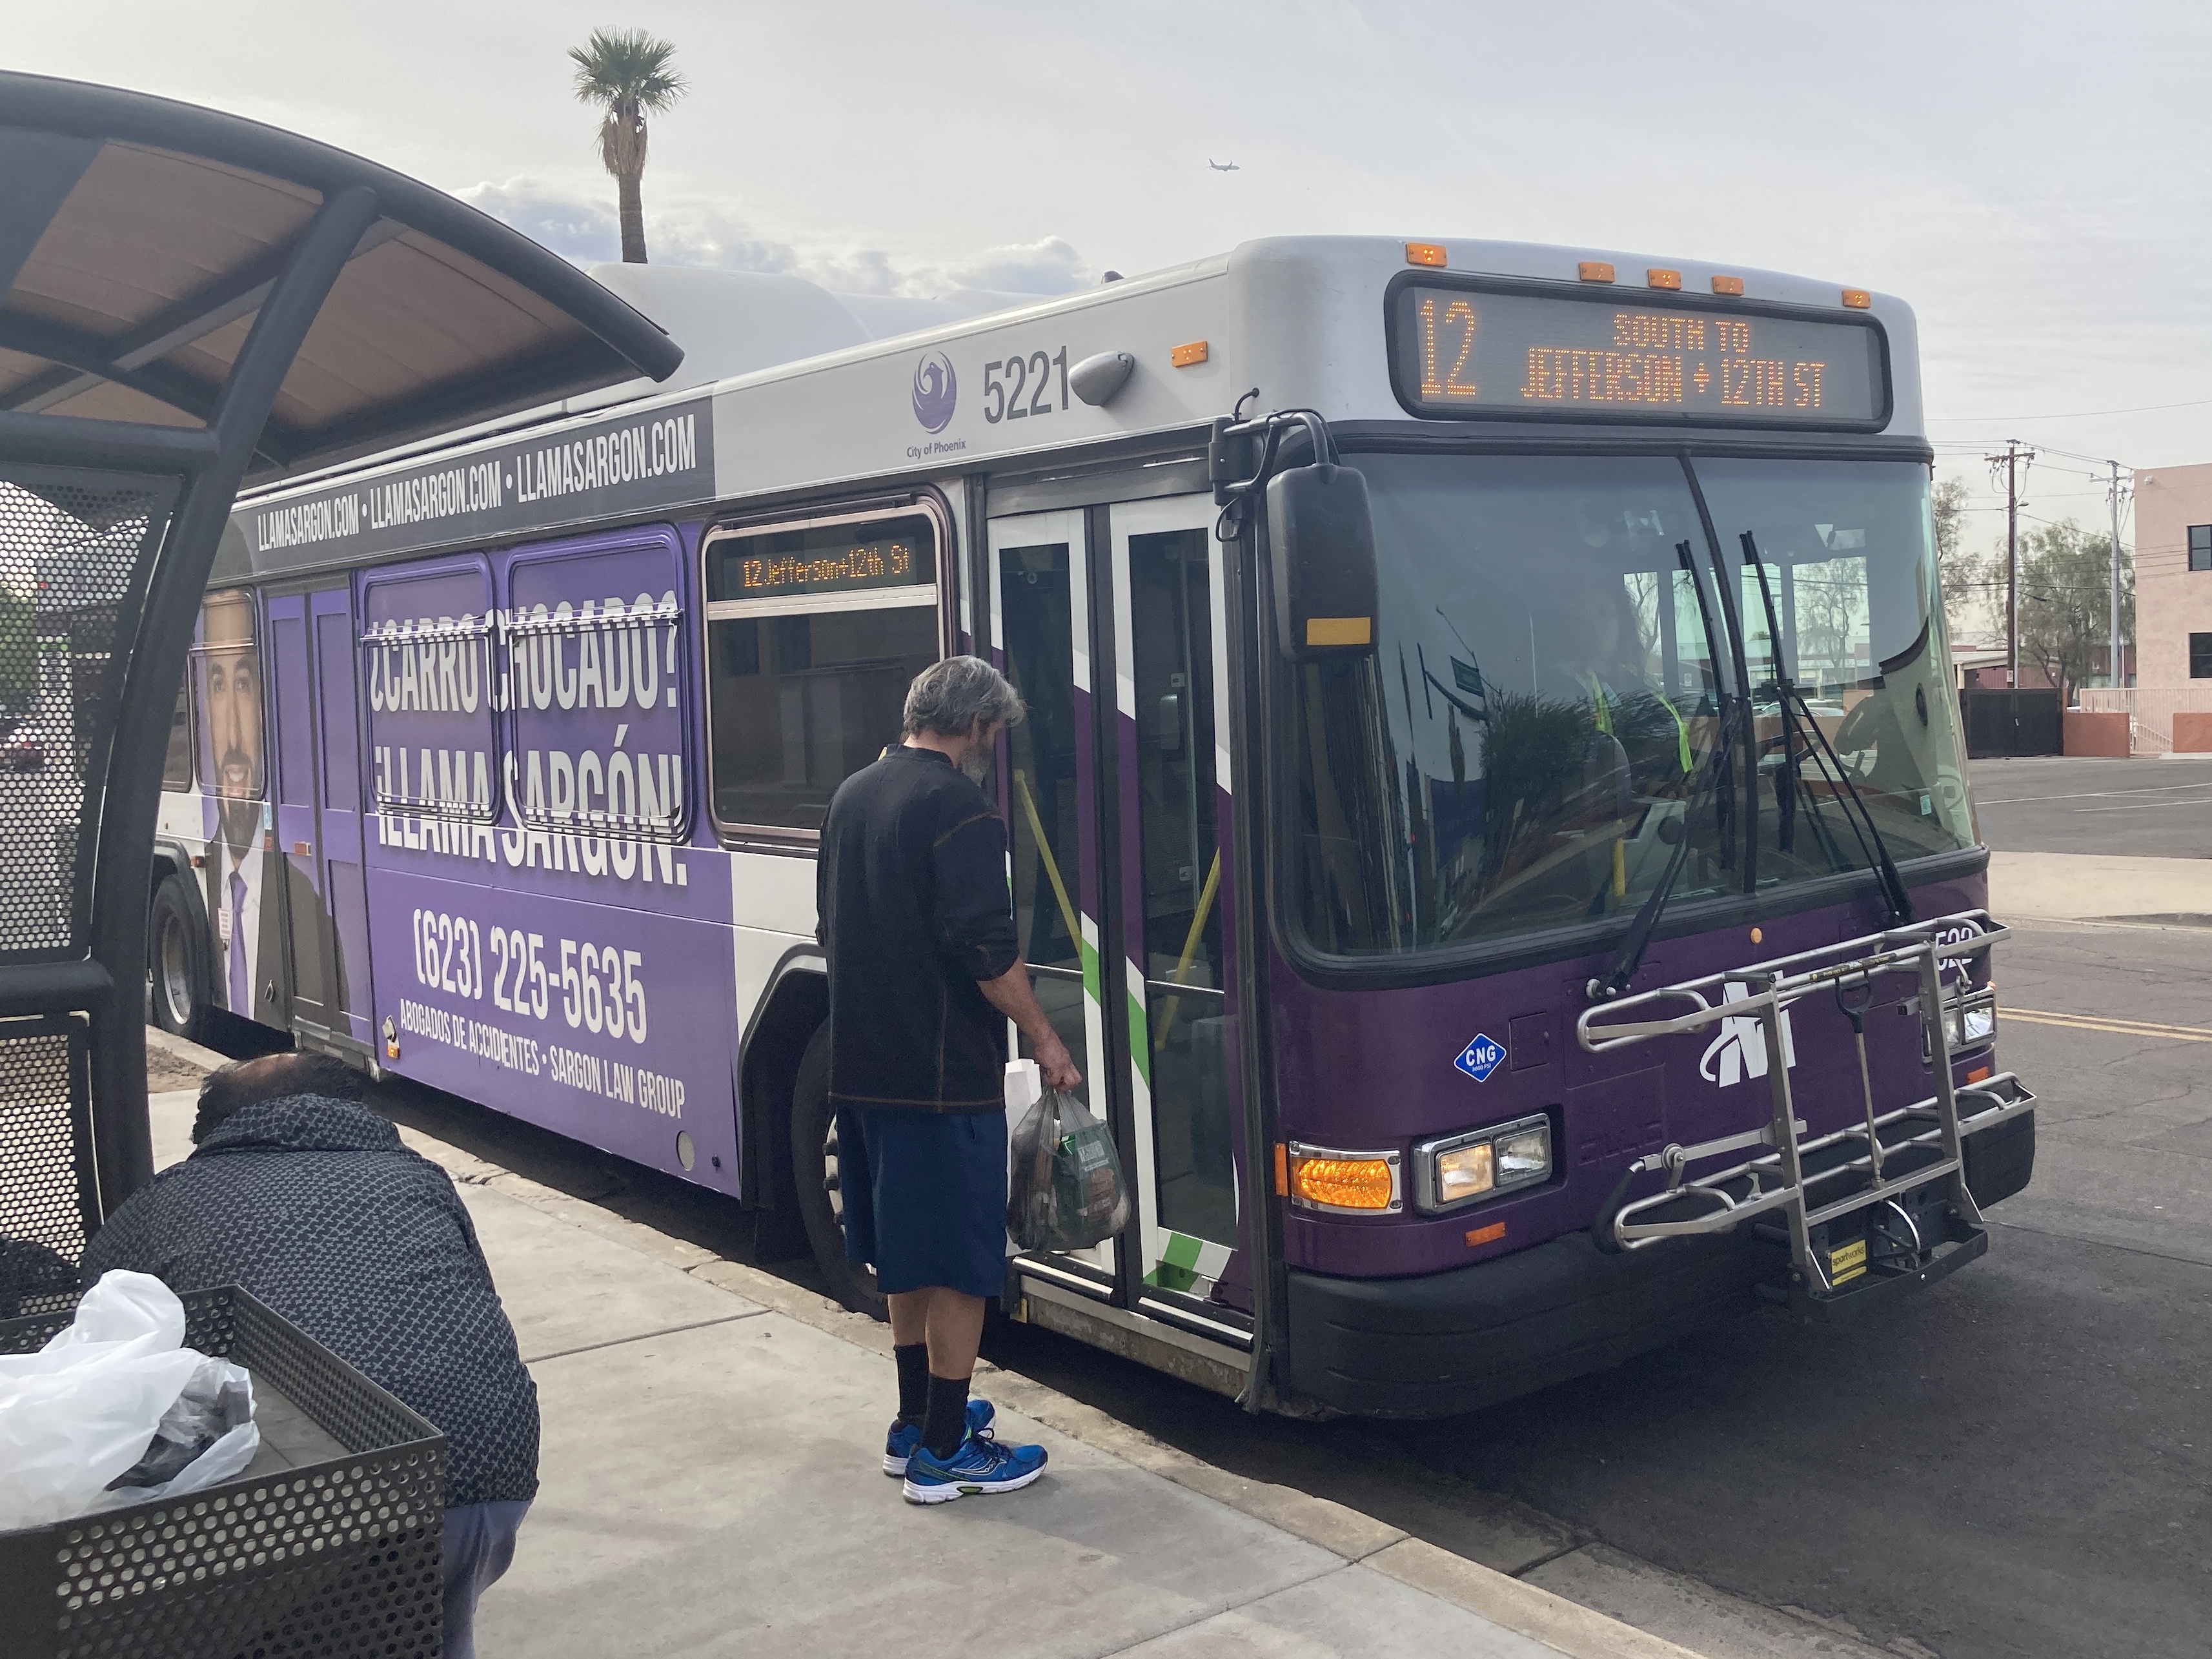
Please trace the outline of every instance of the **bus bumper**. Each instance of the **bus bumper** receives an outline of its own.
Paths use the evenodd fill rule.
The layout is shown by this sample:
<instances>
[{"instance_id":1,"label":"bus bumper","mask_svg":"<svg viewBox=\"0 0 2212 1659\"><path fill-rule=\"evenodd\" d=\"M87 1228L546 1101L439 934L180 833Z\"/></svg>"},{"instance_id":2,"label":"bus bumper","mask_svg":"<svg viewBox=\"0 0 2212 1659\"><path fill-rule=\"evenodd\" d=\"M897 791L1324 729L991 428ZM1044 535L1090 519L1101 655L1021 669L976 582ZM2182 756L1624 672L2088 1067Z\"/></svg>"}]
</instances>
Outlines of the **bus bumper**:
<instances>
[{"instance_id":1,"label":"bus bumper","mask_svg":"<svg viewBox=\"0 0 2212 1659\"><path fill-rule=\"evenodd\" d=\"M1294 1269L1289 1275L1290 1388L1299 1397L1346 1413L1378 1418L1430 1419L1470 1412L1606 1368L1758 1305L1757 1285L1787 1264L1776 1249L1742 1235L1676 1239L1621 1255L1601 1253L1585 1231L1463 1268L1415 1279L1349 1280ZM2032 1111L1969 1139L1966 1178L1978 1204L1989 1206L2027 1185L2034 1159Z\"/></svg>"},{"instance_id":2,"label":"bus bumper","mask_svg":"<svg viewBox=\"0 0 2212 1659\"><path fill-rule=\"evenodd\" d=\"M1290 1384L1297 1395L1349 1414L1424 1419L1472 1411L1620 1363L1636 1354L1755 1305L1755 1284L1771 1271L1772 1251L1736 1237L1683 1240L1624 1255L1601 1254L1584 1231L1482 1263L1412 1279L1346 1279L1294 1270L1289 1275Z\"/></svg>"}]
</instances>

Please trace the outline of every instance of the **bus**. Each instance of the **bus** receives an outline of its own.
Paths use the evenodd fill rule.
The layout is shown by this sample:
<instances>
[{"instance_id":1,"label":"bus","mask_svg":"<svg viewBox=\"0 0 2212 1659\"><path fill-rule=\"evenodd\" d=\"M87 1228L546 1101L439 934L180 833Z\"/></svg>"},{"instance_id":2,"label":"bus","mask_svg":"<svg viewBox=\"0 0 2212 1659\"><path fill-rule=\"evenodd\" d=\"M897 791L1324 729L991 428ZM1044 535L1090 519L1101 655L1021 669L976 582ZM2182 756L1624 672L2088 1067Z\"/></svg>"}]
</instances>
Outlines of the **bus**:
<instances>
[{"instance_id":1,"label":"bus","mask_svg":"<svg viewBox=\"0 0 2212 1659\"><path fill-rule=\"evenodd\" d=\"M879 1308L871 1275L845 1263L814 893L817 831L838 782L897 739L908 682L947 652L987 656L1026 699L994 775L1022 950L1135 1197L1127 1231L1084 1253L1009 1252L1004 1311L1272 1411L1426 1418L1470 1410L1598 1368L1750 1308L1811 1320L1875 1310L1982 1255L1987 1210L2032 1173L2034 1097L1997 1063L1990 918L1939 594L1913 314L1889 296L1771 272L1511 243L1293 237L1060 297L1005 305L842 300L794 278L610 268L714 378L556 409L269 487L240 500L204 600L171 746L150 916L152 1018L176 1030L239 1017L708 1188L757 1212L763 1253L808 1251L848 1307Z\"/></svg>"}]
</instances>

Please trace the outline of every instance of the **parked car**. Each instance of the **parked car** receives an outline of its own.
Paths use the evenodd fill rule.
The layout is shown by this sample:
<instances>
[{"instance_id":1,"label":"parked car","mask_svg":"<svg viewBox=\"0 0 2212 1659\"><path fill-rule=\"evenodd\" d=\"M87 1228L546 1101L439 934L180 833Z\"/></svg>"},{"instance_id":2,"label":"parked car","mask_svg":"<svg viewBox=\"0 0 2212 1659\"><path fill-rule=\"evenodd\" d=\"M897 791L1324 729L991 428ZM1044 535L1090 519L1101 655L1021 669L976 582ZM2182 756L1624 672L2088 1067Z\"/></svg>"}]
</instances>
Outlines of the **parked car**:
<instances>
[{"instance_id":1,"label":"parked car","mask_svg":"<svg viewBox=\"0 0 2212 1659\"><path fill-rule=\"evenodd\" d=\"M42 769L46 761L46 750L42 736L34 726L26 726L17 728L0 743L0 769L14 771L25 771Z\"/></svg>"}]
</instances>

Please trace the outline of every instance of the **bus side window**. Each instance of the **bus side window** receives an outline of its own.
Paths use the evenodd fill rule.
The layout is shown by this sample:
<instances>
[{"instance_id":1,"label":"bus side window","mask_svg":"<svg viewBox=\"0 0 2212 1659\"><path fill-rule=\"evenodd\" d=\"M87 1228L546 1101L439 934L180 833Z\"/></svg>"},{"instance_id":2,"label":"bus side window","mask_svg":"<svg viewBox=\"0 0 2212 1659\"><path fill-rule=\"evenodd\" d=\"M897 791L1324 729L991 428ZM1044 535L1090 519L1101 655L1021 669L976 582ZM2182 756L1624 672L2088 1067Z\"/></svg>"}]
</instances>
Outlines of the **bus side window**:
<instances>
[{"instance_id":1,"label":"bus side window","mask_svg":"<svg viewBox=\"0 0 2212 1659\"><path fill-rule=\"evenodd\" d=\"M162 786L167 792L185 792L191 790L194 780L193 751L190 690L191 662L188 659L185 674L181 677L173 714L173 721L164 765Z\"/></svg>"},{"instance_id":2,"label":"bus side window","mask_svg":"<svg viewBox=\"0 0 2212 1659\"><path fill-rule=\"evenodd\" d=\"M518 552L508 567L503 661L513 757L512 802L523 824L580 836L584 872L602 874L601 857L625 880L639 868L630 842L680 841L690 825L684 614L678 599L678 546L671 532L652 526L550 550Z\"/></svg>"},{"instance_id":3,"label":"bus side window","mask_svg":"<svg viewBox=\"0 0 2212 1659\"><path fill-rule=\"evenodd\" d=\"M472 557L380 569L363 585L358 681L368 711L368 766L373 799L379 813L416 819L487 823L498 817L501 773L489 573Z\"/></svg>"},{"instance_id":4,"label":"bus side window","mask_svg":"<svg viewBox=\"0 0 2212 1659\"><path fill-rule=\"evenodd\" d=\"M818 831L837 785L900 738L905 692L913 678L940 655L934 519L924 513L885 519L849 520L708 537L705 548L712 801L718 827L738 830Z\"/></svg>"}]
</instances>

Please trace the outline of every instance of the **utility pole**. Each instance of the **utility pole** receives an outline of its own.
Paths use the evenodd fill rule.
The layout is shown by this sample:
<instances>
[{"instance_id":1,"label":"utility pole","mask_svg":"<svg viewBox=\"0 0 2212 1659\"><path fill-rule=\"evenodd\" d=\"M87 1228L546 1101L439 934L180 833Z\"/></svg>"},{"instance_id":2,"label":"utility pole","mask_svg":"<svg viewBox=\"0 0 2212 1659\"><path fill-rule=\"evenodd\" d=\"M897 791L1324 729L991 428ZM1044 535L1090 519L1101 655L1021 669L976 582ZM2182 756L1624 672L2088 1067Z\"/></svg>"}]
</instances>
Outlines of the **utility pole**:
<instances>
[{"instance_id":1,"label":"utility pole","mask_svg":"<svg viewBox=\"0 0 2212 1659\"><path fill-rule=\"evenodd\" d=\"M2117 461L2110 461L2111 560L2110 622L2108 668L2114 690L2124 689L2125 682L2121 642L2121 562L2119 521L2120 506L2120 487Z\"/></svg>"},{"instance_id":2,"label":"utility pole","mask_svg":"<svg viewBox=\"0 0 2212 1659\"><path fill-rule=\"evenodd\" d=\"M2005 472L2007 499L2007 622L2008 687L2017 690L2019 662L2017 520L2021 502L2018 495L2019 469L2033 459L2034 451L2022 450L2017 439L2008 439L2005 453L1984 457L1993 468L2002 465Z\"/></svg>"}]
</instances>

